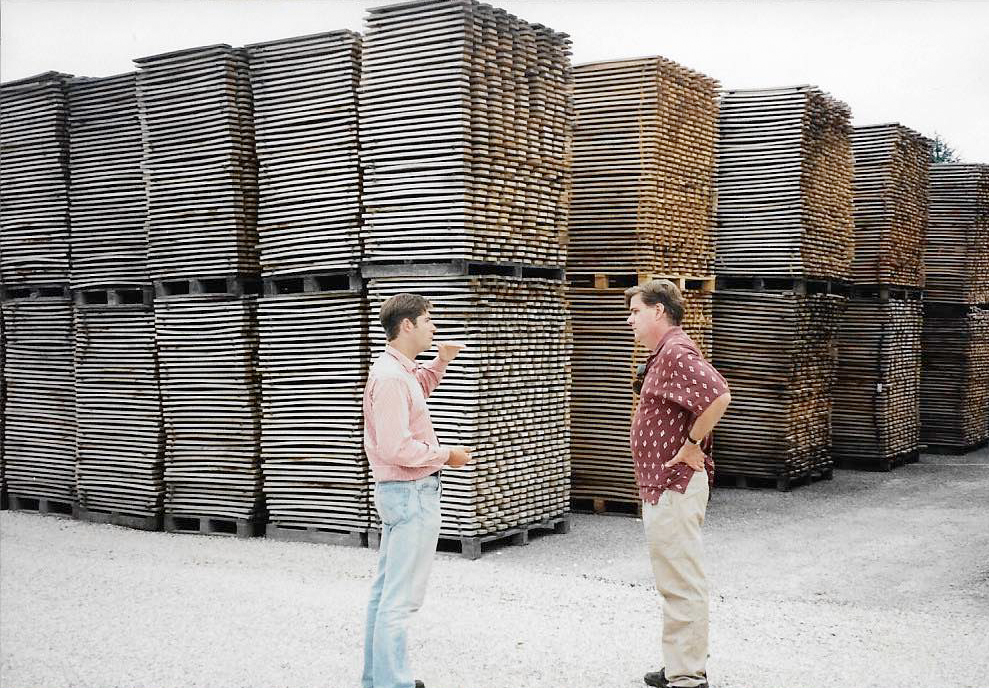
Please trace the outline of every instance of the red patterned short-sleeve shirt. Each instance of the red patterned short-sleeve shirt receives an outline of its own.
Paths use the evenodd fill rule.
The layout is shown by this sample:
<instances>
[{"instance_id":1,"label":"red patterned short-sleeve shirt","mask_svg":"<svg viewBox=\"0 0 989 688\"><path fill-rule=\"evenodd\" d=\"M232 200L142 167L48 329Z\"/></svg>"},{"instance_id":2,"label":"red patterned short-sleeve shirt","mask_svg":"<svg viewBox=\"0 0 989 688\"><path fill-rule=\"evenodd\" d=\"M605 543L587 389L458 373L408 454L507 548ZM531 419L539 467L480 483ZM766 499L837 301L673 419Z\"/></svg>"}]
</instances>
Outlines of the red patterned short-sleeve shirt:
<instances>
[{"instance_id":1,"label":"red patterned short-sleeve shirt","mask_svg":"<svg viewBox=\"0 0 989 688\"><path fill-rule=\"evenodd\" d=\"M663 465L674 457L686 440L687 434L697 417L703 413L715 399L729 391L727 382L701 354L693 341L677 326L667 332L649 358L637 409L631 425L630 443L640 498L655 505L663 491L670 489L683 494L694 472L687 464L679 463L669 468ZM714 465L710 456L711 438L709 434L702 443L709 483L713 484Z\"/></svg>"}]
</instances>

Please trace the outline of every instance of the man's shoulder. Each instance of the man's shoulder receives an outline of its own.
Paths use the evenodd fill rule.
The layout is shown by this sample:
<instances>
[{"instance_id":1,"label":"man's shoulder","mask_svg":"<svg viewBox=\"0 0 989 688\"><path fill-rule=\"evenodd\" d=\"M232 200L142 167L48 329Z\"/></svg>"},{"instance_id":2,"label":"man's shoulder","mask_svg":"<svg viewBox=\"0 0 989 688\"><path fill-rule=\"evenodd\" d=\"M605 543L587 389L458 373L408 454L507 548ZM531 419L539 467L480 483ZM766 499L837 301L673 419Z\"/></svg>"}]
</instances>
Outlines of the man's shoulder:
<instances>
[{"instance_id":1,"label":"man's shoulder","mask_svg":"<svg viewBox=\"0 0 989 688\"><path fill-rule=\"evenodd\" d=\"M369 372L369 380L379 381L392 380L405 380L407 376L406 372L398 362L393 357L383 353L371 366Z\"/></svg>"},{"instance_id":2,"label":"man's shoulder","mask_svg":"<svg viewBox=\"0 0 989 688\"><path fill-rule=\"evenodd\" d=\"M664 357L680 358L686 355L689 356L701 357L700 351L696 344L691 337L684 332L680 331L672 335L663 348L662 355Z\"/></svg>"}]
</instances>

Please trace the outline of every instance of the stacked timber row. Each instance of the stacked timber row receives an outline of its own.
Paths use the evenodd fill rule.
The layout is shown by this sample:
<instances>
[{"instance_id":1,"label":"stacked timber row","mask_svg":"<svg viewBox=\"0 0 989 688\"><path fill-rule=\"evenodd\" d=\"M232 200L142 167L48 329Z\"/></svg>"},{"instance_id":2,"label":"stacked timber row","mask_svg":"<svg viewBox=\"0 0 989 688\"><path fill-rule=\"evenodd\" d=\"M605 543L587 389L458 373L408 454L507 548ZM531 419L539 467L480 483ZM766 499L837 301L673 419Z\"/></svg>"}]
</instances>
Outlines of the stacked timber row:
<instances>
[{"instance_id":1,"label":"stacked timber row","mask_svg":"<svg viewBox=\"0 0 989 688\"><path fill-rule=\"evenodd\" d=\"M259 449L260 416L256 321L259 263L257 253L257 179L250 80L246 52L220 44L138 59L137 85L148 202L149 270L155 286L155 323L165 435L165 528L170 531L254 535L264 518Z\"/></svg>"},{"instance_id":2,"label":"stacked timber row","mask_svg":"<svg viewBox=\"0 0 989 688\"><path fill-rule=\"evenodd\" d=\"M262 396L261 441L262 468L269 521L266 531L268 537L363 544L369 527L368 466L363 451L362 394L369 362L368 305L357 270L361 259L360 228L360 178L357 122L357 86L360 75L360 36L347 30L247 46L255 110L256 144L259 163L259 251L265 292L258 304L259 365Z\"/></svg>"},{"instance_id":3,"label":"stacked timber row","mask_svg":"<svg viewBox=\"0 0 989 688\"><path fill-rule=\"evenodd\" d=\"M718 275L810 276L818 278L847 279L854 250L852 207L853 158L850 141L849 108L811 85L788 88L728 91L722 97L718 162L718 199L715 270Z\"/></svg>"},{"instance_id":4,"label":"stacked timber row","mask_svg":"<svg viewBox=\"0 0 989 688\"><path fill-rule=\"evenodd\" d=\"M470 0L428 0L372 9L366 20L360 90L361 159L364 169L364 221L365 259L375 261L404 259L412 255L420 259L516 262L554 267L565 263L572 118L570 47L568 38L543 26L530 24L504 11Z\"/></svg>"},{"instance_id":5,"label":"stacked timber row","mask_svg":"<svg viewBox=\"0 0 989 688\"><path fill-rule=\"evenodd\" d=\"M75 470L75 412L72 371L72 308L68 290L70 261L69 176L66 88L70 75L50 72L0 85L0 278L0 306L3 322L3 425L0 488L8 491L12 508L70 513L76 501Z\"/></svg>"},{"instance_id":6,"label":"stacked timber row","mask_svg":"<svg viewBox=\"0 0 989 688\"><path fill-rule=\"evenodd\" d=\"M714 365L731 384L732 405L718 426L715 445L715 461L719 478L737 484L758 484L765 479L782 490L812 476L829 476L833 467L830 418L837 363L836 338L846 298L826 291L830 284L796 280L792 284L775 286L772 291L750 290L753 284L720 285L714 301ZM760 284L765 289L774 285Z\"/></svg>"},{"instance_id":7,"label":"stacked timber row","mask_svg":"<svg viewBox=\"0 0 989 688\"><path fill-rule=\"evenodd\" d=\"M572 426L573 496L581 507L589 500L594 508L625 510L639 500L627 440L635 401L630 386L636 367L649 353L636 348L627 321L623 289L656 277L668 278L679 286L688 305L683 328L708 357L711 349L712 278L715 165L718 112L718 82L662 57L585 64L575 68L575 111L573 192L567 265L574 334L574 391Z\"/></svg>"},{"instance_id":8,"label":"stacked timber row","mask_svg":"<svg viewBox=\"0 0 989 688\"><path fill-rule=\"evenodd\" d=\"M718 197L715 268L719 287L714 299L715 365L729 382L733 401L716 433L714 455L718 475L729 483L744 484L775 481L779 489L816 476L830 477L833 465L830 418L837 359L836 338L846 290L840 282L849 278L854 249L853 192L854 163L852 154L848 107L811 85L788 88L728 91L722 97L718 162Z\"/></svg>"},{"instance_id":9,"label":"stacked timber row","mask_svg":"<svg viewBox=\"0 0 989 688\"><path fill-rule=\"evenodd\" d=\"M567 529L569 505L569 382L570 332L561 271L565 263L572 135L572 79L567 36L472 0L430 0L372 9L366 20L359 94L365 259L361 274L369 280L372 352L379 356L385 342L376 318L383 299L403 291L419 292L432 301L438 339L462 339L469 347L451 364L440 387L429 400L440 443L475 447L473 463L461 470L443 471L443 537L457 540L465 557L479 556L481 543L511 536L525 539L530 528ZM372 510L372 545L377 518Z\"/></svg>"},{"instance_id":10,"label":"stacked timber row","mask_svg":"<svg viewBox=\"0 0 989 688\"><path fill-rule=\"evenodd\" d=\"M921 397L921 438L930 451L961 452L984 444L989 437L989 165L945 164L932 165L930 179L930 226L926 251L928 299L925 303Z\"/></svg>"},{"instance_id":11,"label":"stacked timber row","mask_svg":"<svg viewBox=\"0 0 989 688\"><path fill-rule=\"evenodd\" d=\"M852 265L853 288L840 333L839 366L832 420L835 458L844 466L884 469L915 460L919 454L919 389L922 312L920 287L924 284L923 252L927 221L928 142L921 135L897 123L853 128L852 141L855 160L854 200L855 256Z\"/></svg>"},{"instance_id":12,"label":"stacked timber row","mask_svg":"<svg viewBox=\"0 0 989 688\"><path fill-rule=\"evenodd\" d=\"M149 529L160 528L163 505L163 434L151 286L148 265L147 201L142 168L143 148L136 89L136 74L130 73L112 77L72 79L68 88L70 147L70 212L72 229L71 285L74 291L74 333L75 396L77 411L77 464L78 516L89 520L106 521Z\"/></svg>"}]
</instances>

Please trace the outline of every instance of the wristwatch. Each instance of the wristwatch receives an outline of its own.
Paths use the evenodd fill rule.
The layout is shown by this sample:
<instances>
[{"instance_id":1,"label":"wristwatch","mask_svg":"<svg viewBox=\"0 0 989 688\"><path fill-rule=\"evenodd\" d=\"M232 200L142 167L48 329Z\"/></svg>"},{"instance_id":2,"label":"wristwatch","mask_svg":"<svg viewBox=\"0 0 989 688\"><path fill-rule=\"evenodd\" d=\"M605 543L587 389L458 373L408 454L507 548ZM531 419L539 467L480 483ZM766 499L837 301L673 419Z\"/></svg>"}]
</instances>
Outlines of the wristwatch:
<instances>
[{"instance_id":1,"label":"wristwatch","mask_svg":"<svg viewBox=\"0 0 989 688\"><path fill-rule=\"evenodd\" d=\"M699 440L695 440L691 438L689 431L686 436L686 442L690 443L694 445L699 446L703 440L703 438Z\"/></svg>"}]
</instances>

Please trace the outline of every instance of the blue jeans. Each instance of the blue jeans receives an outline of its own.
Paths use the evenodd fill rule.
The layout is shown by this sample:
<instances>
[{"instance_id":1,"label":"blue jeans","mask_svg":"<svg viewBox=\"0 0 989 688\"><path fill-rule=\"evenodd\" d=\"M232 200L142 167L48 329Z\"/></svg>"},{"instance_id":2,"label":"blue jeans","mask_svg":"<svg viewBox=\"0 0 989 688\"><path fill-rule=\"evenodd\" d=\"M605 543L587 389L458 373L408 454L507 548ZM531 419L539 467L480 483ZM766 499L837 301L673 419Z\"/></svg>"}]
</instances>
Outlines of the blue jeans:
<instances>
[{"instance_id":1,"label":"blue jeans","mask_svg":"<svg viewBox=\"0 0 989 688\"><path fill-rule=\"evenodd\" d=\"M388 481L377 483L375 490L376 507L382 523L378 568L371 590L366 623L364 665L362 680L362 688L413 688L414 682L406 657L407 629L410 616L420 608L425 595L428 577L438 540L440 525L440 482L438 474L413 481Z\"/></svg>"}]
</instances>

